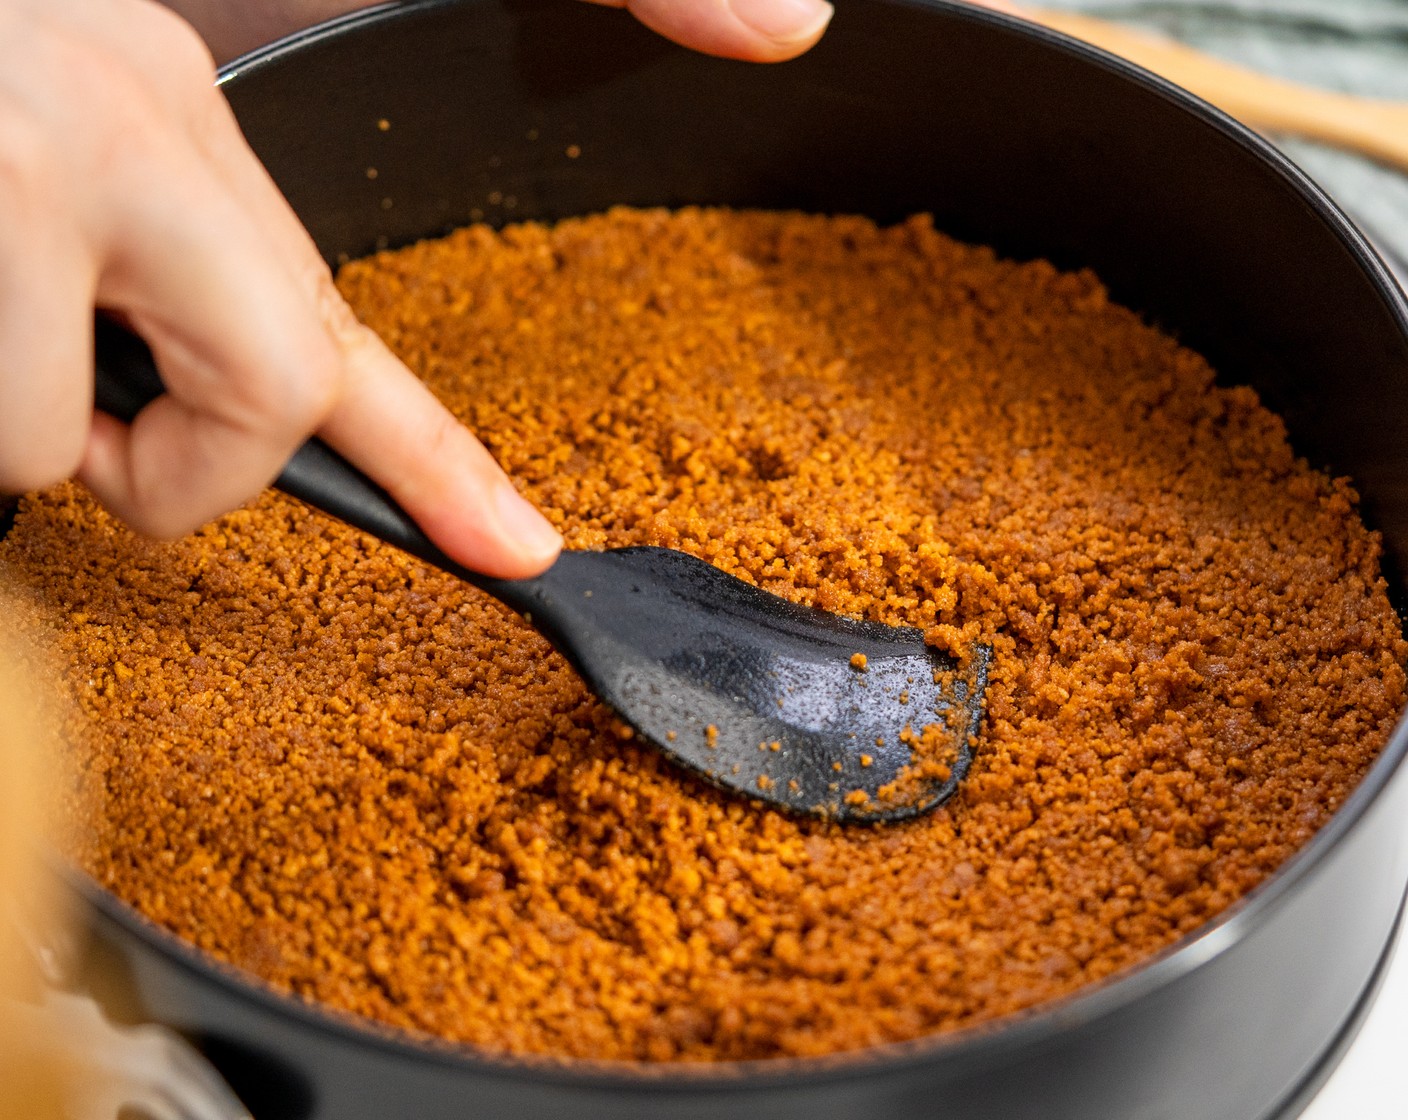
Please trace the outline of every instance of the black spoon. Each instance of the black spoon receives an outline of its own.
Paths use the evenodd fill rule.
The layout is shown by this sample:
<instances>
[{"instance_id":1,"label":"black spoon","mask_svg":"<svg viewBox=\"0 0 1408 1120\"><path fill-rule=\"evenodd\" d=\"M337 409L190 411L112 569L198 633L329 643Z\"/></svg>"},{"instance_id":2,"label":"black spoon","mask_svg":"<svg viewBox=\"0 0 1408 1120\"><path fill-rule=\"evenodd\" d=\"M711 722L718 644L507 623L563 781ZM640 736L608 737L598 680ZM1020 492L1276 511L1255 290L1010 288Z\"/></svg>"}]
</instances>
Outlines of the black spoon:
<instances>
[{"instance_id":1,"label":"black spoon","mask_svg":"<svg viewBox=\"0 0 1408 1120\"><path fill-rule=\"evenodd\" d=\"M926 646L920 631L852 620L790 603L681 552L649 546L598 552L569 551L537 579L497 580L466 570L441 553L384 491L326 445L312 438L298 450L274 484L280 490L466 580L517 611L565 656L593 691L647 742L718 787L747 795L781 809L847 821L893 821L927 812L951 796L971 763L971 741L980 723L990 650L977 645L959 663ZM97 322L96 405L127 422L164 391L149 350L136 336L100 317ZM932 725L923 752L940 766L920 766L908 743Z\"/></svg>"}]
</instances>

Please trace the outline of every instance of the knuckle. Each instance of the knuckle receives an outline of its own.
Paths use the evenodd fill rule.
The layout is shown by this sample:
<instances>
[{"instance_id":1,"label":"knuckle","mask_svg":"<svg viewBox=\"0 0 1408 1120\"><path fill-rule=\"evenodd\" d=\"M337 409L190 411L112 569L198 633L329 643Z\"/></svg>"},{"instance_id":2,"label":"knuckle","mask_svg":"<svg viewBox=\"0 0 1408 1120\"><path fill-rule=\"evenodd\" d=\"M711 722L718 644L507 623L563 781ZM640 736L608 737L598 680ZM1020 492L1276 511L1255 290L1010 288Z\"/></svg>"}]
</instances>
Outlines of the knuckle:
<instances>
[{"instance_id":1,"label":"knuckle","mask_svg":"<svg viewBox=\"0 0 1408 1120\"><path fill-rule=\"evenodd\" d=\"M339 396L341 381L340 365L332 353L309 355L284 367L282 377L272 370L256 390L257 398L247 401L247 420L241 425L249 435L256 435L264 443L289 443L290 447L318 429L332 410Z\"/></svg>"},{"instance_id":2,"label":"knuckle","mask_svg":"<svg viewBox=\"0 0 1408 1120\"><path fill-rule=\"evenodd\" d=\"M161 540L178 539L197 528L208 519L205 509L209 502L200 490L191 490L189 478L174 484L172 479L144 472L133 464L129 464L128 484L122 496L111 504L114 512L133 529L144 536ZM210 515L222 511L213 509Z\"/></svg>"},{"instance_id":3,"label":"knuckle","mask_svg":"<svg viewBox=\"0 0 1408 1120\"><path fill-rule=\"evenodd\" d=\"M82 446L76 440L63 438L49 438L42 440L22 442L8 439L0 443L0 490L13 494L22 494L47 487L72 477L77 471L82 460Z\"/></svg>"},{"instance_id":4,"label":"knuckle","mask_svg":"<svg viewBox=\"0 0 1408 1120\"><path fill-rule=\"evenodd\" d=\"M71 30L54 33L44 45L46 78L52 82L59 74L67 85L68 101L54 109L55 114L77 130L89 125L105 127L112 123L122 123L133 108L144 103L143 92L145 85L142 66L127 53L94 40L87 34Z\"/></svg>"},{"instance_id":5,"label":"knuckle","mask_svg":"<svg viewBox=\"0 0 1408 1120\"><path fill-rule=\"evenodd\" d=\"M322 374L305 374L299 378L298 392L291 411L291 420L298 435L305 436L317 430L331 413L336 401L336 379Z\"/></svg>"},{"instance_id":6,"label":"knuckle","mask_svg":"<svg viewBox=\"0 0 1408 1120\"><path fill-rule=\"evenodd\" d=\"M316 317L324 329L311 341L310 352L296 369L295 375L285 385L285 414L310 429L320 423L332 410L344 390L344 358L376 337L358 320L337 289L329 271L319 260L305 272L304 285L311 294Z\"/></svg>"},{"instance_id":7,"label":"knuckle","mask_svg":"<svg viewBox=\"0 0 1408 1120\"><path fill-rule=\"evenodd\" d=\"M281 387L280 411L287 424L301 436L316 429L324 421L335 405L340 395L342 383L341 364L331 346L322 345L320 354L310 355L308 360L299 363Z\"/></svg>"},{"instance_id":8,"label":"knuckle","mask_svg":"<svg viewBox=\"0 0 1408 1120\"><path fill-rule=\"evenodd\" d=\"M368 344L370 331L358 318L337 287L331 272L323 262L319 261L309 268L305 282L310 291L319 316L339 346L349 349Z\"/></svg>"},{"instance_id":9,"label":"knuckle","mask_svg":"<svg viewBox=\"0 0 1408 1120\"><path fill-rule=\"evenodd\" d=\"M208 49L193 28L184 20L160 5L144 5L133 15L138 22L140 46L115 47L81 32L60 36L48 44L50 72L62 73L71 90L74 102L89 106L97 132L89 132L90 148L103 162L117 164L133 152L146 159L172 142L172 123L188 119L212 102L225 103L215 85L216 67ZM78 120L74 127L83 132L89 125Z\"/></svg>"},{"instance_id":10,"label":"knuckle","mask_svg":"<svg viewBox=\"0 0 1408 1120\"><path fill-rule=\"evenodd\" d=\"M465 432L458 420L447 411L443 411L436 416L426 441L426 455L428 460L437 462L454 461Z\"/></svg>"},{"instance_id":11,"label":"knuckle","mask_svg":"<svg viewBox=\"0 0 1408 1120\"><path fill-rule=\"evenodd\" d=\"M9 201L32 197L54 179L55 155L52 138L42 124L31 113L11 103L0 101L0 187Z\"/></svg>"},{"instance_id":12,"label":"knuckle","mask_svg":"<svg viewBox=\"0 0 1408 1120\"><path fill-rule=\"evenodd\" d=\"M180 509L146 504L138 505L121 512L122 519L134 530L144 536L157 540L177 540L198 528L201 522L193 520Z\"/></svg>"},{"instance_id":13,"label":"knuckle","mask_svg":"<svg viewBox=\"0 0 1408 1120\"><path fill-rule=\"evenodd\" d=\"M143 38L155 55L160 59L163 71L169 76L180 82L200 83L213 88L216 76L216 66L209 48L191 24L168 8L158 5L148 5Z\"/></svg>"}]
</instances>

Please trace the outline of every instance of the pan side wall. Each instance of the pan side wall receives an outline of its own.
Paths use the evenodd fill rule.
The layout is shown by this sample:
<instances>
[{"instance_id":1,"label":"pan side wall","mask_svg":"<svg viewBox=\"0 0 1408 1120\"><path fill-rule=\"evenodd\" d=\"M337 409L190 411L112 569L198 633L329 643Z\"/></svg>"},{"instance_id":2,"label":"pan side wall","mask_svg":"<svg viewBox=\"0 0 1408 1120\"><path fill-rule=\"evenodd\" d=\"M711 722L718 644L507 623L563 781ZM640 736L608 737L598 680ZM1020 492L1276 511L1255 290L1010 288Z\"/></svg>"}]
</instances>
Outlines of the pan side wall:
<instances>
[{"instance_id":1,"label":"pan side wall","mask_svg":"<svg viewBox=\"0 0 1408 1120\"><path fill-rule=\"evenodd\" d=\"M940 228L1019 257L1045 255L1064 267L1092 266L1123 300L1206 354L1229 382L1251 382L1287 418L1299 450L1359 480L1370 518L1385 531L1392 557L1408 551L1408 352L1400 312L1333 217L1271 162L1166 95L988 19L935 5L852 0L818 50L793 65L754 68L686 54L633 27L626 16L570 1L417 5L236 67L225 87L246 132L330 260L435 234L470 220L550 219L616 205L711 203L867 213L883 221L932 211ZM1403 774L1286 896L1213 934L1123 1002L1101 992L1002 1033L829 1071L705 1080L541 1075L431 1056L334 1027L211 973L103 899L92 907L97 945L136 1012L182 1027L201 1039L262 1120L531 1117L540 1119L945 1117L949 1120L1263 1120L1285 1099L1350 1015L1382 953L1408 874L1399 825L1408 802Z\"/></svg>"}]
</instances>

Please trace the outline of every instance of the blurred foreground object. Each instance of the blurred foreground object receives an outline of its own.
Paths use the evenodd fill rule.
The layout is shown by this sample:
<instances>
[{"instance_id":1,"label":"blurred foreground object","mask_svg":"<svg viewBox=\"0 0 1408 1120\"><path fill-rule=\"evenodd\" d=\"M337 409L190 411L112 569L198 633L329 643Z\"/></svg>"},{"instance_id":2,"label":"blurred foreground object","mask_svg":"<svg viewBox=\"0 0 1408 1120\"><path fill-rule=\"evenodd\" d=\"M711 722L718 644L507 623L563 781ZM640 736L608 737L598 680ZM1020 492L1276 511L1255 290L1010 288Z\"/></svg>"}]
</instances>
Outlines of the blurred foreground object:
<instances>
[{"instance_id":1,"label":"blurred foreground object","mask_svg":"<svg viewBox=\"0 0 1408 1120\"><path fill-rule=\"evenodd\" d=\"M59 1097L59 1066L37 1048L28 1015L42 990L33 948L25 934L35 922L52 922L55 909L36 855L36 839L42 831L42 798L35 744L37 740L32 697L14 650L0 649L0 798L0 1120L48 1120L64 1115Z\"/></svg>"},{"instance_id":2,"label":"blurred foreground object","mask_svg":"<svg viewBox=\"0 0 1408 1120\"><path fill-rule=\"evenodd\" d=\"M60 990L69 937L57 886L40 856L47 828L44 763L60 749L51 730L57 725L41 683L51 678L36 651L19 649L9 639L0 652L0 1120L116 1120L129 1107L150 1120L249 1120L247 1112L202 1056L178 1035L162 1027L118 1027L85 995ZM0 589L0 612L7 606L7 594Z\"/></svg>"}]
</instances>

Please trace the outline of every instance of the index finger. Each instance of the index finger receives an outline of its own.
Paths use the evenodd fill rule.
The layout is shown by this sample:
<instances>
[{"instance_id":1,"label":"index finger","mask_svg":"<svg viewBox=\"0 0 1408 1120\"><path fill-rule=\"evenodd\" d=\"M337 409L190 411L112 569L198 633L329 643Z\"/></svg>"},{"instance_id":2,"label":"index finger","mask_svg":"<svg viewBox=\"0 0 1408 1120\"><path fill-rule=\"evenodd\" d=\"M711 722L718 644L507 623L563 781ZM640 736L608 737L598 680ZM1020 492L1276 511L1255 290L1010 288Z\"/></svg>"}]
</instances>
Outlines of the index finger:
<instances>
[{"instance_id":1,"label":"index finger","mask_svg":"<svg viewBox=\"0 0 1408 1120\"><path fill-rule=\"evenodd\" d=\"M211 89L209 99L195 108L191 124L222 185L236 198L257 229L266 267L275 267L298 293L291 306L301 321L319 326L335 350L339 371L336 391L318 425L318 434L389 492L444 552L464 566L501 578L523 578L541 573L553 562L563 542L551 524L519 495L487 451L353 313L342 298L316 246L245 141L224 98Z\"/></svg>"}]
</instances>

